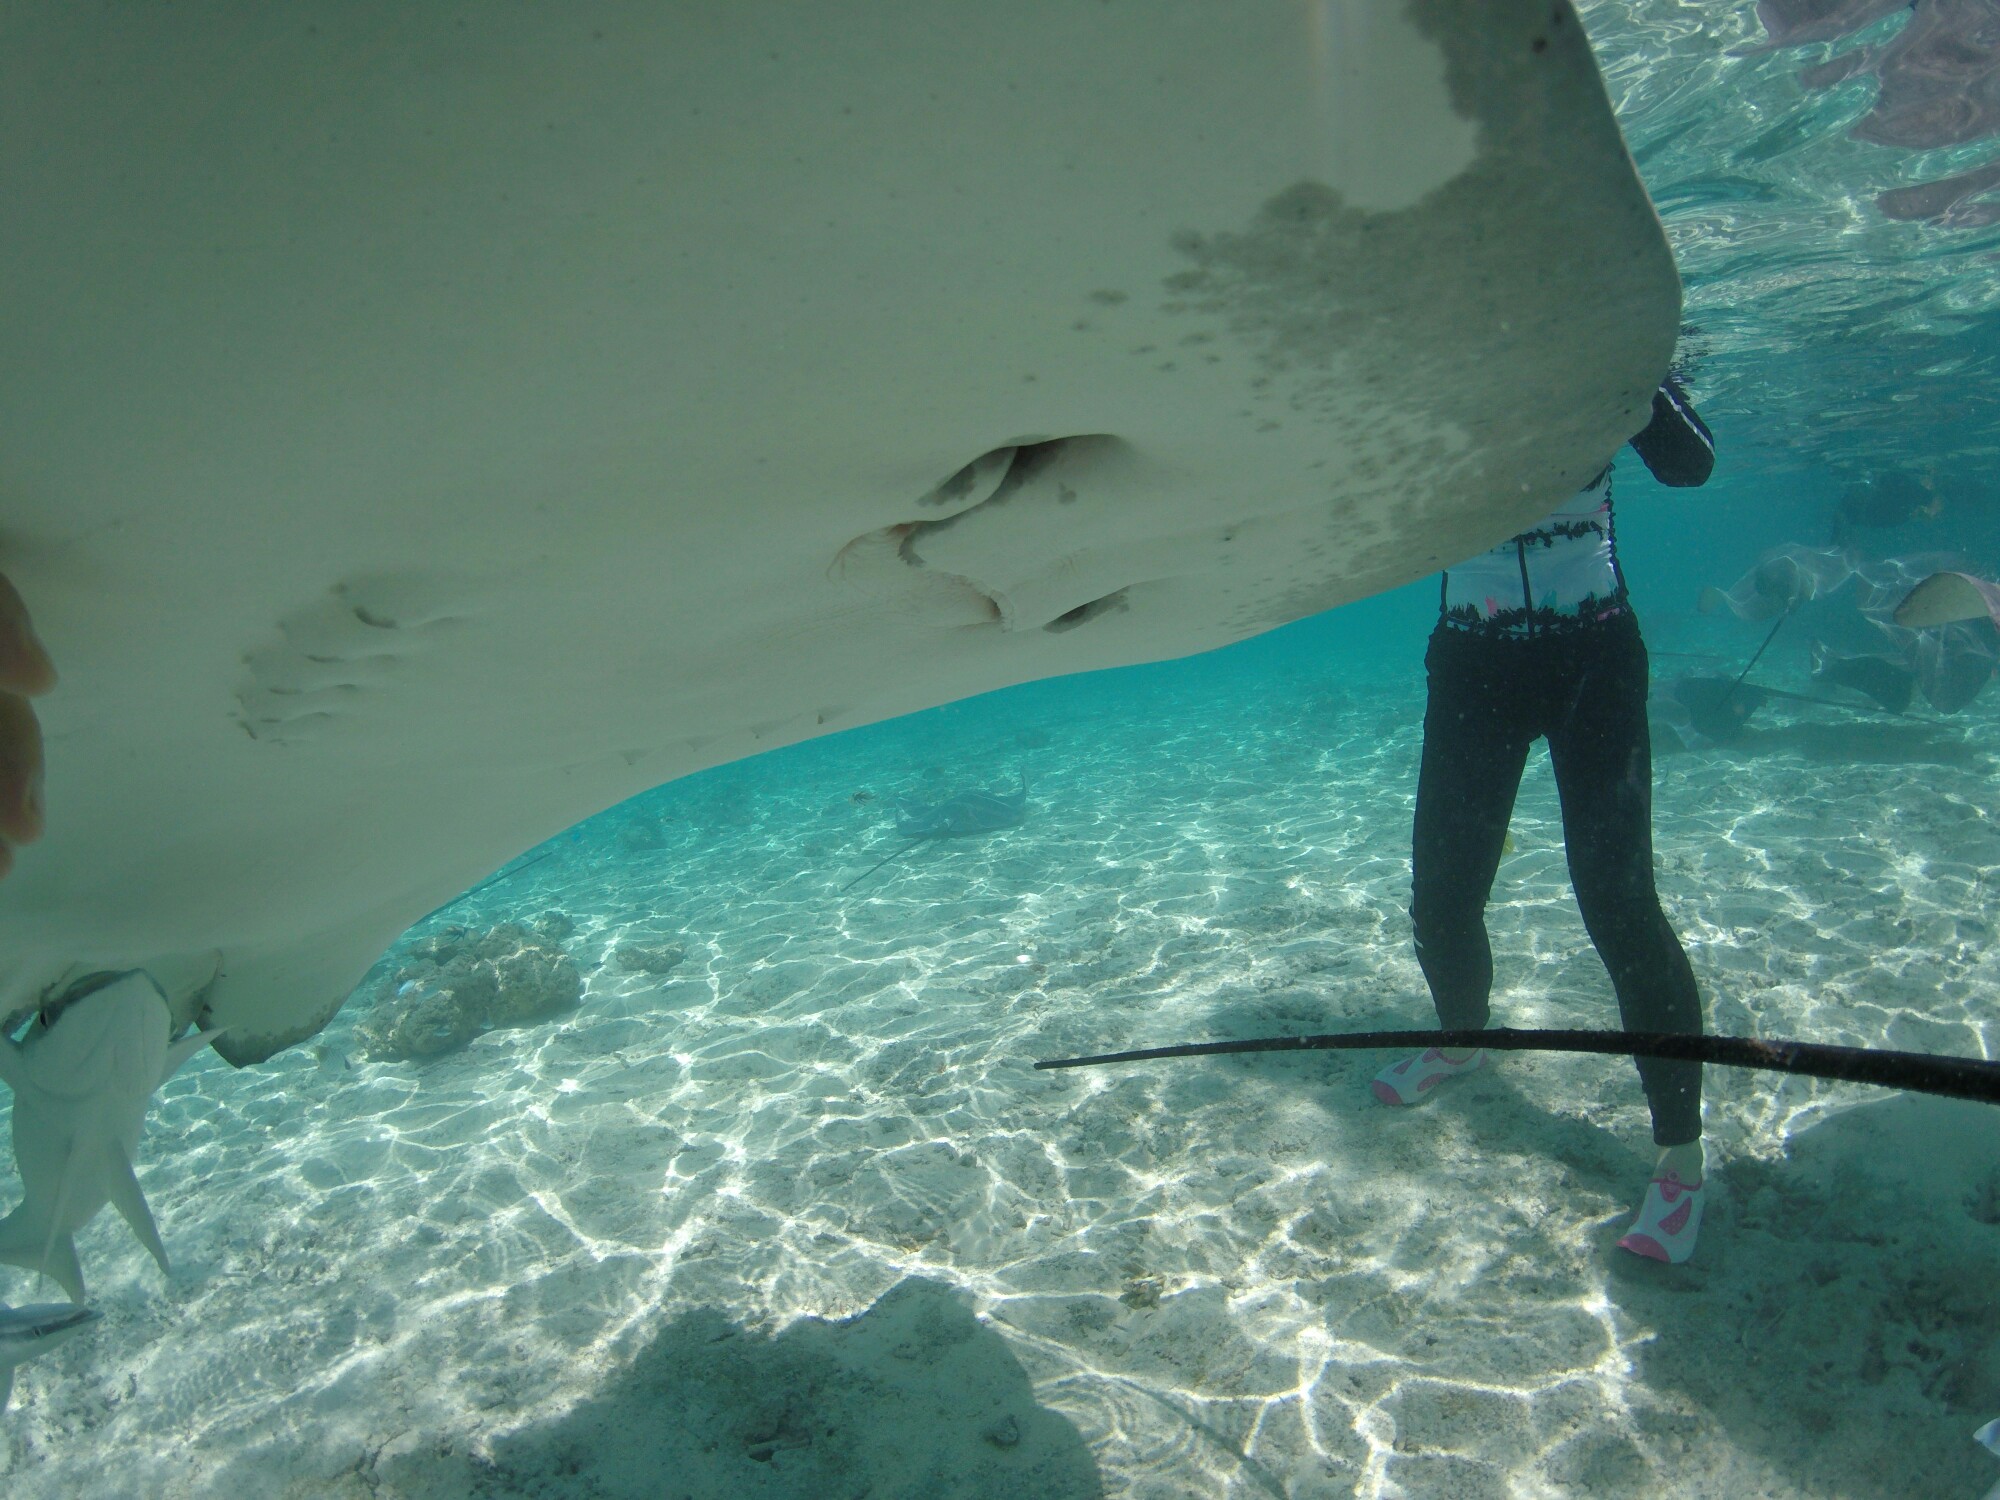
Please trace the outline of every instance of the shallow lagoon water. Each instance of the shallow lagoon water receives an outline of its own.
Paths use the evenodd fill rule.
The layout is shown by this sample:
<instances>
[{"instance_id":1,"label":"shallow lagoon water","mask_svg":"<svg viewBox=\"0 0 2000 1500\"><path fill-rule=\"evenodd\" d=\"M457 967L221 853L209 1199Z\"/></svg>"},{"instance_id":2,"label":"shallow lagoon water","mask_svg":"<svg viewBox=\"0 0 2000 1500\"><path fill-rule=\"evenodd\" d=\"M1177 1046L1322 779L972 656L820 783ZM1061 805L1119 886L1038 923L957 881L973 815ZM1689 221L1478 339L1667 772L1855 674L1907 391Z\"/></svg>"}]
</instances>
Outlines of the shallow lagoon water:
<instances>
[{"instance_id":1,"label":"shallow lagoon water","mask_svg":"<svg viewBox=\"0 0 2000 1500\"><path fill-rule=\"evenodd\" d=\"M1297 1496L1973 1496L1996 1476L1970 1431L2000 1409L2000 1144L1980 1107L1710 1069L1707 1114L1715 1194L1697 1261L1665 1270L1613 1251L1651 1158L1638 1083L1624 1060L1518 1055L1408 1116L1373 1105L1370 1055L1207 1060L1048 1076L1033 1059L1178 1040L1425 1023L1429 1013L1404 914L1429 593L1424 587L1205 661L1030 688L763 757L666 787L553 843L547 857L414 931L564 915L586 993L575 1012L425 1062L370 1060L352 1006L320 1040L241 1073L204 1057L161 1090L139 1169L176 1267L165 1282L119 1221L102 1215L79 1243L103 1324L21 1375L0 1445L9 1496ZM1837 474L1925 460L1973 477L1992 455L1993 237L1875 218L1872 194L1979 154L1897 155L1845 139L1867 90L1799 91L1794 58L1730 59L1757 32L1751 8L1585 7L1616 102L1687 274L1697 397L1723 446L1717 486L1687 497L1621 479L1620 537L1662 675L1680 650L1740 663L1757 637L1690 613L1696 587L1730 580L1767 544L1818 537ZM1659 756L1655 822L1660 887L1718 1031L1990 1056L2000 1038L2000 962L1994 958L1996 699L1933 725L1775 705L1739 746ZM1491 913L1502 1015L1517 1025L1608 1025L1610 990L1569 898L1551 781L1533 759ZM845 895L841 889L893 843L893 802L1009 783L1025 767L1034 789L1027 823L993 838L918 847ZM1952 544L1994 559L1989 515L1878 537L1884 551ZM1802 639L1784 636L1759 677L1805 691ZM617 958L631 947L682 955L656 973Z\"/></svg>"},{"instance_id":2,"label":"shallow lagoon water","mask_svg":"<svg viewBox=\"0 0 2000 1500\"><path fill-rule=\"evenodd\" d=\"M1422 1111L1387 1112L1367 1095L1373 1056L1201 1060L1049 1076L1033 1059L1192 1038L1421 1024L1428 1009L1403 915L1421 688L1405 659L1354 666L1324 625L1223 662L1030 688L706 773L613 812L429 925L567 914L587 993L577 1011L422 1063L364 1058L349 1010L320 1042L241 1073L205 1059L162 1090L141 1172L177 1264L167 1284L111 1215L83 1236L102 1327L23 1374L4 1454L9 1494L662 1495L1479 1495L1976 1493L1991 1460L1968 1440L1994 1390L2000 1150L1981 1107L1714 1069L1707 1092L1717 1198L1695 1263L1667 1270L1612 1249L1651 1160L1640 1091L1625 1060L1516 1055ZM1743 747L1662 755L1657 773L1660 881L1720 1030L1978 1054L2000 1029L2000 974L1979 915L2000 854L1991 816L1993 713L1980 704L1956 723L1915 728L1776 714ZM1611 996L1567 893L1552 782L1532 762L1492 910L1501 1010L1516 1025L1608 1025ZM898 794L1008 780L1024 766L1034 787L1029 821L988 839L924 846L844 897L837 888L886 848ZM685 955L664 975L605 961L632 944Z\"/></svg>"}]
</instances>

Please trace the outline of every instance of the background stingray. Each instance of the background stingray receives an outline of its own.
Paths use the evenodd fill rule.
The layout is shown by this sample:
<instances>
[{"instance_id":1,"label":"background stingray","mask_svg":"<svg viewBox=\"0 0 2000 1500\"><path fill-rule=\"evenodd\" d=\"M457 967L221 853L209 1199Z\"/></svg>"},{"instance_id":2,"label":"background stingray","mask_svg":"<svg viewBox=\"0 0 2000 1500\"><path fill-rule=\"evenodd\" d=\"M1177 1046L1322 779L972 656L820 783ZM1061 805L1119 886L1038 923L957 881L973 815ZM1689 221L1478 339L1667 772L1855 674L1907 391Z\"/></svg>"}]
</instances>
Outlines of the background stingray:
<instances>
[{"instance_id":1,"label":"background stingray","mask_svg":"<svg viewBox=\"0 0 2000 1500\"><path fill-rule=\"evenodd\" d=\"M1978 607L1906 609L1928 578L1970 578L1966 573L1933 571L1943 567L1965 567L1964 559L1948 554L1921 554L1865 565L1860 571L1865 583L1857 602L1863 613L1889 641L1929 704L1941 713L1955 713L1968 706L1995 674L1995 626L1978 587L1970 591ZM1951 591L1949 599L1963 607L1964 591ZM1930 619L1931 614L1959 617Z\"/></svg>"},{"instance_id":2,"label":"background stingray","mask_svg":"<svg viewBox=\"0 0 2000 1500\"><path fill-rule=\"evenodd\" d=\"M1685 674L1655 685L1649 697L1649 710L1656 724L1665 724L1680 743L1692 749L1735 742L1754 713L1768 700L1764 688L1732 678Z\"/></svg>"},{"instance_id":3,"label":"background stingray","mask_svg":"<svg viewBox=\"0 0 2000 1500\"><path fill-rule=\"evenodd\" d=\"M1580 486L1642 421L1678 326L1679 282L1572 12L1533 0L1355 4L1334 29L1316 7L1018 5L728 8L360 3L280 11L215 3L102 17L38 0L9 14L16 95L0 154L10 209L0 230L0 423L9 434L0 568L18 584L64 677L46 701L48 833L0 890L0 1011L17 1009L70 968L146 967L186 1019L220 960L206 1011L240 1064L313 1033L396 932L534 843L645 787L763 749L1027 679L1200 651L1420 576L1498 541Z\"/></svg>"},{"instance_id":4,"label":"background stingray","mask_svg":"<svg viewBox=\"0 0 2000 1500\"><path fill-rule=\"evenodd\" d=\"M1978 581L1965 572L1937 570L1964 562L1949 552L1872 559L1852 548L1813 548L1787 543L1768 552L1728 589L1702 589L1698 606L1704 614L1725 608L1745 621L1773 620L1772 628L1751 662L1762 656L1784 622L1794 614L1844 591L1851 580L1854 608L1887 643L1887 651L1847 652L1814 638L1808 645L1814 682L1858 691L1887 712L1903 712L1918 689L1933 709L1954 714L1968 705L1996 673L1993 613Z\"/></svg>"},{"instance_id":5,"label":"background stingray","mask_svg":"<svg viewBox=\"0 0 2000 1500\"><path fill-rule=\"evenodd\" d=\"M979 789L960 792L935 805L904 806L899 812L896 832L909 839L932 839L978 835L1018 825L1026 814L1028 787L1025 771L1019 773L1017 790L1005 794Z\"/></svg>"},{"instance_id":6,"label":"background stingray","mask_svg":"<svg viewBox=\"0 0 2000 1500\"><path fill-rule=\"evenodd\" d=\"M1927 701L1941 713L1954 713L1968 706L1994 676L1996 664L1991 628L1981 627L1978 631L1966 624L1954 624L1920 632L1913 652L1918 683Z\"/></svg>"},{"instance_id":7,"label":"background stingray","mask_svg":"<svg viewBox=\"0 0 2000 1500\"><path fill-rule=\"evenodd\" d=\"M1028 787L1025 771L1020 772L1017 792L1006 795L983 790L964 791L934 805L906 807L899 814L896 832L906 841L841 888L846 892L888 863L923 841L983 835L1019 825L1026 818Z\"/></svg>"},{"instance_id":8,"label":"background stingray","mask_svg":"<svg viewBox=\"0 0 2000 1500\"><path fill-rule=\"evenodd\" d=\"M1877 698L1872 706L1777 688L1736 677L1689 674L1673 677L1655 686L1648 703L1654 721L1665 725L1689 749L1737 742L1757 712L1774 699L1807 703L1851 713L1872 711L1925 721ZM1826 679L1836 686L1858 686L1835 675ZM1909 679L1904 680L1904 702L1908 700Z\"/></svg>"},{"instance_id":9,"label":"background stingray","mask_svg":"<svg viewBox=\"0 0 2000 1500\"><path fill-rule=\"evenodd\" d=\"M1909 708L1916 686L1916 676L1901 657L1877 653L1850 653L1837 651L1816 640L1809 647L1811 677L1814 682L1858 691L1881 707L1897 713Z\"/></svg>"},{"instance_id":10,"label":"background stingray","mask_svg":"<svg viewBox=\"0 0 2000 1500\"><path fill-rule=\"evenodd\" d=\"M1727 589L1712 587L1701 590L1697 609L1704 615L1725 609L1744 621L1764 621L1790 613L1806 602L1832 594L1844 586L1854 574L1854 559L1844 548L1810 548L1799 544L1787 544L1764 553L1755 566Z\"/></svg>"},{"instance_id":11,"label":"background stingray","mask_svg":"<svg viewBox=\"0 0 2000 1500\"><path fill-rule=\"evenodd\" d=\"M1758 0L1757 13L1770 39L1750 52L1829 41L1854 34L1897 12L1908 12L1905 23L1881 44L1850 48L1800 72L1799 81L1807 89L1829 89L1872 72L1880 83L1874 105L1849 130L1855 140L1922 151L1981 140L2000 130L2000 45L1989 0ZM1926 219L1967 228L1992 223L2000 207L1981 197L2000 181L1991 165L1879 194L1876 205L1889 217Z\"/></svg>"},{"instance_id":12,"label":"background stingray","mask_svg":"<svg viewBox=\"0 0 2000 1500\"><path fill-rule=\"evenodd\" d=\"M1921 628L1983 618L2000 628L2000 585L1966 572L1941 571L1922 578L1893 608L1894 623L1911 628Z\"/></svg>"},{"instance_id":13,"label":"background stingray","mask_svg":"<svg viewBox=\"0 0 2000 1500\"><path fill-rule=\"evenodd\" d=\"M1850 542L1857 531L1890 529L1920 520L1935 520L1944 510L1944 498L1928 475L1922 476L1899 470L1888 470L1847 485L1835 503L1830 522L1829 544L1839 546Z\"/></svg>"}]
</instances>

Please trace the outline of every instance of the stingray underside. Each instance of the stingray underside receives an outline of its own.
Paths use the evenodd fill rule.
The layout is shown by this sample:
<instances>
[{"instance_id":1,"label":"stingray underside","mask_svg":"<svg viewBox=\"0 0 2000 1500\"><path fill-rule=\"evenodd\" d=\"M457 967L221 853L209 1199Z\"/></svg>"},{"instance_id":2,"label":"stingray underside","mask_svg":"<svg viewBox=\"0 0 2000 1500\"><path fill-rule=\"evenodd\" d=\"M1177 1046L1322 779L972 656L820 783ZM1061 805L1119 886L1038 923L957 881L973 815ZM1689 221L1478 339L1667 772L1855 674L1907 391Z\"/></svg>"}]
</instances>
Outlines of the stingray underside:
<instances>
[{"instance_id":1,"label":"stingray underside","mask_svg":"<svg viewBox=\"0 0 2000 1500\"><path fill-rule=\"evenodd\" d=\"M10 15L0 274L0 567L22 591L64 676L46 700L48 835L0 890L0 1013L77 968L147 967L245 1063L313 1033L397 931L526 847L642 788L761 749L1032 678L1201 651L1417 577L1499 541L1577 489L1644 420L1678 324L1679 283L1573 12L1546 0L1002 7L460 3L263 6L236 0L100 12L30 0Z\"/></svg>"}]
</instances>

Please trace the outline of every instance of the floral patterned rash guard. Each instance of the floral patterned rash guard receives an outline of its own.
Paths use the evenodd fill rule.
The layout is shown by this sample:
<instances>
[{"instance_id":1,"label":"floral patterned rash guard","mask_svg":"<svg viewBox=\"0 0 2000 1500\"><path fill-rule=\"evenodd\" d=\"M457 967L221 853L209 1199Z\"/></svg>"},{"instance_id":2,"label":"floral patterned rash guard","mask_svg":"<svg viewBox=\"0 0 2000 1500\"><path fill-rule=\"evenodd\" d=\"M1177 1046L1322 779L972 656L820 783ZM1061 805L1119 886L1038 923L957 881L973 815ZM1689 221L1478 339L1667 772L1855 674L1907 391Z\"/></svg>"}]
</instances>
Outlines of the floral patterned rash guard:
<instances>
[{"instance_id":1,"label":"floral patterned rash guard","mask_svg":"<svg viewBox=\"0 0 2000 1500\"><path fill-rule=\"evenodd\" d=\"M1618 563L1612 502L1612 470L1609 464L1584 489L1538 525L1444 573L1441 580L1441 620L1448 627L1497 636L1527 637L1584 626L1621 615L1629 609L1625 582ZM1660 482L1679 487L1704 484L1713 468L1713 438L1676 383L1669 379L1656 393L1649 425L1630 442Z\"/></svg>"}]
</instances>

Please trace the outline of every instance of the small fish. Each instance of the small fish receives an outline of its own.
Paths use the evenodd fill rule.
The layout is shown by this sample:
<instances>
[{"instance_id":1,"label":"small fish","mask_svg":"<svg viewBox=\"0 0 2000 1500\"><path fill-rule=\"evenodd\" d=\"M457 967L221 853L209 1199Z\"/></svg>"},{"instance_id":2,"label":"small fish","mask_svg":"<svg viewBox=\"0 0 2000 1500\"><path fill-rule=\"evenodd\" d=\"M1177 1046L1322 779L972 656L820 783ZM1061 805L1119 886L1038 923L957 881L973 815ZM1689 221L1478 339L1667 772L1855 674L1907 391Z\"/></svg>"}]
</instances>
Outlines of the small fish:
<instances>
[{"instance_id":1,"label":"small fish","mask_svg":"<svg viewBox=\"0 0 2000 1500\"><path fill-rule=\"evenodd\" d=\"M88 975L72 984L68 997L37 1020L19 1044L0 1037L0 1078L13 1089L13 1136L22 1200L0 1223L0 1262L48 1275L79 1305L86 1292L73 1238L107 1203L116 1208L165 1273L169 1261L132 1167L154 1090L219 1032L202 1032L175 1043L165 992L143 971Z\"/></svg>"},{"instance_id":2,"label":"small fish","mask_svg":"<svg viewBox=\"0 0 2000 1500\"><path fill-rule=\"evenodd\" d=\"M2000 1419L1996 1419L1985 1424L1974 1433L1975 1440L2000 1457ZM1987 1493L1986 1500L2000 1500L2000 1483Z\"/></svg>"},{"instance_id":3,"label":"small fish","mask_svg":"<svg viewBox=\"0 0 2000 1500\"><path fill-rule=\"evenodd\" d=\"M0 1303L0 1410L4 1410L11 1394L14 1370L17 1365L48 1351L100 1317L96 1311L77 1305L49 1304L12 1308Z\"/></svg>"}]
</instances>

